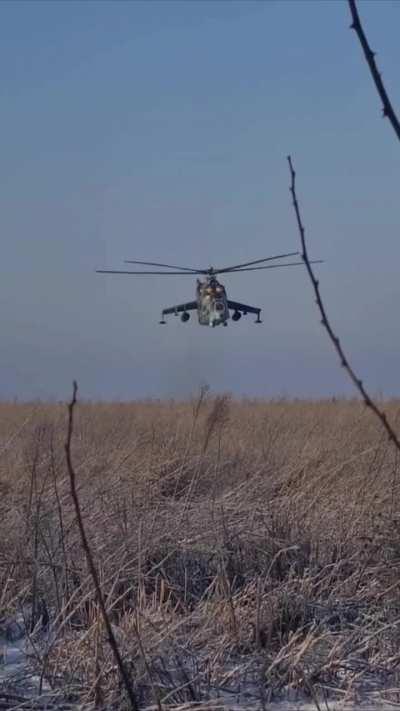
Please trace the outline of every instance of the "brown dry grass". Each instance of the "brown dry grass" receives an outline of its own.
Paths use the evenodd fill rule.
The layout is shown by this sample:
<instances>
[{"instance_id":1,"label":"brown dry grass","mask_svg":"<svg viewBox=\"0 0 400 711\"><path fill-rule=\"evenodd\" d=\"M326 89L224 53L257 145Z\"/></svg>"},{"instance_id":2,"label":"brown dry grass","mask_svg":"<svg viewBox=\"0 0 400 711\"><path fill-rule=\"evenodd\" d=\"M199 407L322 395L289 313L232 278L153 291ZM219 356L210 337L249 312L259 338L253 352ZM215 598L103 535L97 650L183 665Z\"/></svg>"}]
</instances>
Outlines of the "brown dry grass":
<instances>
[{"instance_id":1,"label":"brown dry grass","mask_svg":"<svg viewBox=\"0 0 400 711\"><path fill-rule=\"evenodd\" d=\"M397 688L400 633L400 529L399 508L400 473L396 456L369 412L356 401L296 402L237 401L204 395L189 403L80 404L76 411L73 454L84 521L100 576L110 619L141 706L154 704L173 705L222 698L251 705L297 690L313 699L333 689L342 696L385 687ZM28 603L32 610L32 626L49 616L53 641L38 643L35 663L54 689L62 688L89 707L124 708L123 692L107 642L81 545L69 491L64 449L67 415L65 404L0 404L0 607L4 615ZM385 404L395 426L400 414L398 401Z\"/></svg>"}]
</instances>

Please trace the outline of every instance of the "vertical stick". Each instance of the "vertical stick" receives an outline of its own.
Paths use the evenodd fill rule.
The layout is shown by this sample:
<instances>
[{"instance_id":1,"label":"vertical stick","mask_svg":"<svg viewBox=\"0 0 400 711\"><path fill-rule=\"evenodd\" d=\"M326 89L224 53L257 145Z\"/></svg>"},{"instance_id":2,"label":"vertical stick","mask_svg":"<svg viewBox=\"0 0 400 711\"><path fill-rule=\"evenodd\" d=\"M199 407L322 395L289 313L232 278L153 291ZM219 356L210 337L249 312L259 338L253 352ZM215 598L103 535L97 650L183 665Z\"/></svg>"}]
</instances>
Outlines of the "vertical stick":
<instances>
[{"instance_id":1,"label":"vertical stick","mask_svg":"<svg viewBox=\"0 0 400 711\"><path fill-rule=\"evenodd\" d=\"M291 184L290 189L300 237L302 249L302 258L305 264L315 295L315 300L321 316L321 323L327 332L330 339L339 357L342 366L348 374L353 383L359 392L366 406L369 407L376 416L386 431L389 438L394 444L396 448L400 451L400 440L389 422L385 413L379 409L379 408L370 396L364 386L362 380L358 378L349 361L345 354L339 339L334 332L331 325L320 293L319 282L315 276L309 260L305 237L305 231L301 219L295 184L296 175L290 155L287 158L289 164L291 179Z\"/></svg>"},{"instance_id":2,"label":"vertical stick","mask_svg":"<svg viewBox=\"0 0 400 711\"><path fill-rule=\"evenodd\" d=\"M67 438L65 446L67 465L70 481L70 488L75 510L82 543L85 553L89 570L93 581L98 601L103 618L109 642L111 648L123 682L130 704L132 711L138 711L138 706L135 694L131 685L131 681L123 663L105 606L103 595L101 589L97 572L85 530L81 513L81 510L76 488L76 477L72 462L71 451L71 445L73 433L74 419L74 409L77 401L76 397L78 388L76 381L73 382L73 396L68 406L68 423Z\"/></svg>"}]
</instances>

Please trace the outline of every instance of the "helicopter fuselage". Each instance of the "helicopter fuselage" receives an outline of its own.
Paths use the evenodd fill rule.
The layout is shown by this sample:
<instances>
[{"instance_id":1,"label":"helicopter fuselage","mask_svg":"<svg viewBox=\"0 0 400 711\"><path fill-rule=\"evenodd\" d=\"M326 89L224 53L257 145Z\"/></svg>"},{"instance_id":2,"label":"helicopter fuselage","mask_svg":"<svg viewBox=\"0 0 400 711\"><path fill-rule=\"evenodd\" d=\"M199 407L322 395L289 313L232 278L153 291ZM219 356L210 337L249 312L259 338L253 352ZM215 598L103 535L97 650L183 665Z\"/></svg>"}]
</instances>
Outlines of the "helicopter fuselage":
<instances>
[{"instance_id":1,"label":"helicopter fuselage","mask_svg":"<svg viewBox=\"0 0 400 711\"><path fill-rule=\"evenodd\" d=\"M202 325L214 327L221 324L226 325L230 317L225 287L214 277L210 276L203 282L198 279L196 293L198 320L200 325Z\"/></svg>"}]
</instances>

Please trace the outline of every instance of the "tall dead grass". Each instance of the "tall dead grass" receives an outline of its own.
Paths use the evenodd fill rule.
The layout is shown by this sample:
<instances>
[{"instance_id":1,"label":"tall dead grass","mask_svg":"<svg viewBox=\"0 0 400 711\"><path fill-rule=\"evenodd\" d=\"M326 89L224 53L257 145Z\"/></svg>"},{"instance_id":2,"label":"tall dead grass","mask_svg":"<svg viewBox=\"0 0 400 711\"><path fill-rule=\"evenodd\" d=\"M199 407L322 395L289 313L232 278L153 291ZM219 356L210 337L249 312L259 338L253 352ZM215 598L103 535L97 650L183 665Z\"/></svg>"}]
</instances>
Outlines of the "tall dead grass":
<instances>
[{"instance_id":1,"label":"tall dead grass","mask_svg":"<svg viewBox=\"0 0 400 711\"><path fill-rule=\"evenodd\" d=\"M226 396L214 397L204 391L196 401L122 404L84 403L77 407L72 449L78 495L109 618L140 706L169 706L220 699L248 705L299 693L314 700L331 694L352 696L387 688L392 700L397 700L400 631L400 558L399 461L371 415L358 401L292 402L235 401ZM21 609L30 609L29 630L37 636L33 663L51 688L90 708L128 708L112 656L79 536L69 488L64 449L67 420L66 405L0 404L0 617ZM399 402L385 404L395 426L399 420Z\"/></svg>"}]
</instances>

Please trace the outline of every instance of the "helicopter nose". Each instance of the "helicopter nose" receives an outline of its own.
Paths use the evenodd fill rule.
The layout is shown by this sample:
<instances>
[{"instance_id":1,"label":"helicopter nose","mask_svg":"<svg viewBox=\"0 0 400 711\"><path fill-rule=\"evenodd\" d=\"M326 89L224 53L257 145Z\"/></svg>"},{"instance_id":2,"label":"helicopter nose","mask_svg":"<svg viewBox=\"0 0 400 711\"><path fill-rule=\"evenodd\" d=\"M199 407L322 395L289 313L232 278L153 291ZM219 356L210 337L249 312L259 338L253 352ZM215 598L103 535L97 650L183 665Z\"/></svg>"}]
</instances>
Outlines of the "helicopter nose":
<instances>
[{"instance_id":1,"label":"helicopter nose","mask_svg":"<svg viewBox=\"0 0 400 711\"><path fill-rule=\"evenodd\" d=\"M222 322L222 312L216 311L214 311L210 316L210 325L213 326L217 325Z\"/></svg>"}]
</instances>

